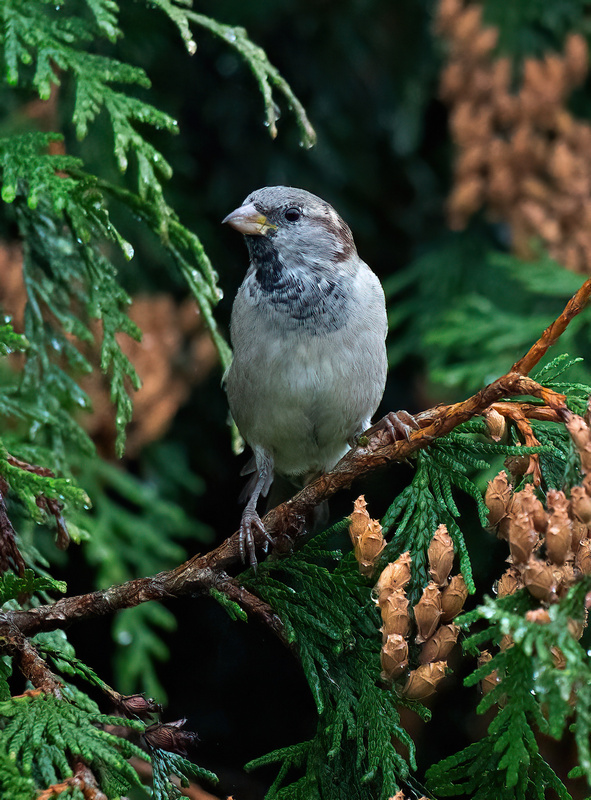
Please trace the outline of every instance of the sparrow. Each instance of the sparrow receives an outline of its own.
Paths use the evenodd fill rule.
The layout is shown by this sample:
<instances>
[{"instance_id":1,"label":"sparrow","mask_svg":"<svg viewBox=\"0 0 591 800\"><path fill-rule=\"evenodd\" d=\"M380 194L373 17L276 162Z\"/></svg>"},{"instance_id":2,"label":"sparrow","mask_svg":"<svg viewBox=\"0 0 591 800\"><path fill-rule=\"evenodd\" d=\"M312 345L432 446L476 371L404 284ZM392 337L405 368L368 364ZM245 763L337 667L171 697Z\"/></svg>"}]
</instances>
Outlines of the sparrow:
<instances>
[{"instance_id":1,"label":"sparrow","mask_svg":"<svg viewBox=\"0 0 591 800\"><path fill-rule=\"evenodd\" d=\"M243 473L254 473L243 494L247 502L242 515L239 534L241 556L256 567L255 536L257 531L269 540L256 507L260 496L266 496L276 473L302 486L333 467L369 426L384 392L387 369L386 347L387 319L384 293L378 277L358 255L350 228L328 203L306 190L282 186L270 186L254 191L222 221L243 233L251 262L233 303L230 330L234 358L224 380L231 414L241 434L254 453Z\"/></svg>"}]
</instances>

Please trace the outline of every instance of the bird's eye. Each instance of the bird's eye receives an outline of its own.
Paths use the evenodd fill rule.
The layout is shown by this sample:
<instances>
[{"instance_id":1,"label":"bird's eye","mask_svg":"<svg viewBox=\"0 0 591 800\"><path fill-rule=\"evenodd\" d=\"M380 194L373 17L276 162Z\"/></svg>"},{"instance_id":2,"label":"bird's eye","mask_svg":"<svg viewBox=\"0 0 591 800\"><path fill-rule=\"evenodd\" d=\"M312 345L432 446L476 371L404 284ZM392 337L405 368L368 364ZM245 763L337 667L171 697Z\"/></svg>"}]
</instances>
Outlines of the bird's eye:
<instances>
[{"instance_id":1,"label":"bird's eye","mask_svg":"<svg viewBox=\"0 0 591 800\"><path fill-rule=\"evenodd\" d=\"M287 221L291 222L295 222L299 220L301 216L301 210L295 207L290 207L285 211L284 216Z\"/></svg>"}]
</instances>

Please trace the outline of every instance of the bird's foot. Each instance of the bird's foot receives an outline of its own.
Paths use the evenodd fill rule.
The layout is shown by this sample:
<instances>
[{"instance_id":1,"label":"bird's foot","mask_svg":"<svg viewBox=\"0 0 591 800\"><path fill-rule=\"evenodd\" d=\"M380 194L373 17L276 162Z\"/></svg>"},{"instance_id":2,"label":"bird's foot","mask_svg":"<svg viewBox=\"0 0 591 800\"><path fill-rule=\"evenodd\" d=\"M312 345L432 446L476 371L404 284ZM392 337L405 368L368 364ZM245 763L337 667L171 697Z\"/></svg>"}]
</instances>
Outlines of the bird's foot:
<instances>
[{"instance_id":1,"label":"bird's foot","mask_svg":"<svg viewBox=\"0 0 591 800\"><path fill-rule=\"evenodd\" d=\"M416 419L410 414L404 410L400 410L397 412L389 412L383 419L383 423L386 430L394 441L404 438L408 440L413 432L419 429L419 425Z\"/></svg>"},{"instance_id":2,"label":"bird's foot","mask_svg":"<svg viewBox=\"0 0 591 800\"><path fill-rule=\"evenodd\" d=\"M239 548L242 561L246 563L248 555L248 562L255 570L257 565L256 550L256 539L257 535L264 538L263 547L265 553L268 552L269 545L273 543L272 537L268 534L260 517L256 511L247 507L243 513L240 525L239 534Z\"/></svg>"}]
</instances>

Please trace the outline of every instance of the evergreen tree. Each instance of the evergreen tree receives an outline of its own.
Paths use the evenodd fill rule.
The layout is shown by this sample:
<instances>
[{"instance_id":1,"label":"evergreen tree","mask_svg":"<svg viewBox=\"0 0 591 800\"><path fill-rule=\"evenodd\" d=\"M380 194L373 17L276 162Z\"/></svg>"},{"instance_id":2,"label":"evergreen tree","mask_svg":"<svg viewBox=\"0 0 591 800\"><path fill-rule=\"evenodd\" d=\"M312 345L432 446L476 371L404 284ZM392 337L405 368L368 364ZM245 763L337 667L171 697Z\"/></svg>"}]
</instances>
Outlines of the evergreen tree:
<instances>
[{"instance_id":1,"label":"evergreen tree","mask_svg":"<svg viewBox=\"0 0 591 800\"><path fill-rule=\"evenodd\" d=\"M591 582L591 418L588 349L591 246L588 231L590 180L585 5L446 1L403 4L428 48L420 75L410 54L400 76L402 100L407 136L392 137L406 185L429 164L414 123L433 101L438 72L454 148L445 219L423 240L432 209L427 203L406 242L406 268L383 277L391 305L391 366L420 361L433 393L454 392L456 402L416 413L419 429L406 440L394 442L376 425L338 465L264 518L277 550L254 571L241 565L236 534L217 529L220 543L208 550L211 533L186 499L204 493L206 464L219 444L207 430L197 458L163 433L190 390L170 366L182 348L199 348L199 365L219 376L232 357L217 317L222 297L218 275L179 203L170 204L166 182L172 175L169 138L179 125L161 106L140 59L157 61L168 45L134 55L132 27L169 25L189 58L199 38L232 59L220 71L235 75L236 61L248 67L262 96L263 122L273 139L284 104L306 154L317 138L303 107L283 77L243 29L195 12L187 0L140 0L130 9L112 0L0 0L4 119L0 133L2 322L0 326L0 797L13 800L137 796L148 785L155 798L176 798L192 780L215 792L216 774L200 766L196 733L146 694L166 700L157 665L171 657L165 634L175 628L175 604L185 597L196 617L208 596L226 611L235 629L247 619L258 620L285 645L301 667L316 711L315 731L248 762L246 770L277 765L265 798L380 798L469 796L475 798L575 797L579 784L591 785L591 681L586 628ZM411 463L410 479L400 490L390 482L383 496L362 498L328 529L310 536L301 529L305 513L367 474L399 461ZM430 706L456 675L465 673L461 714L487 714L488 725L465 746L450 737L442 749ZM66 633L111 617L115 669L107 682L98 638L81 658ZM140 364L163 365L157 390L137 395L145 416L132 417ZM541 737L573 742L576 758L568 776ZM359 8L353 2L342 11L342 31L357 45ZM276 8L263 3L234 13L266 19ZM364 4L381 13L387 6L376 0ZM188 698L182 714L195 713Z\"/></svg>"}]
</instances>

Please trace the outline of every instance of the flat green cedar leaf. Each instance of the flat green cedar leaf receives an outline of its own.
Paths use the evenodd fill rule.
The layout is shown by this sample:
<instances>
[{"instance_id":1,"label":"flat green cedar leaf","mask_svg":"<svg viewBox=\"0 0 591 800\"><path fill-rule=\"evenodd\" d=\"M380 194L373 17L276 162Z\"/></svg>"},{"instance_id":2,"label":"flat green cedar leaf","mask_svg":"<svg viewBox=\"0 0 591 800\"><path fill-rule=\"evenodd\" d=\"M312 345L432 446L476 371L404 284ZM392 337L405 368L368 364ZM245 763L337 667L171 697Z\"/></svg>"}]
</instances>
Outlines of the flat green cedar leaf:
<instances>
[{"instance_id":1,"label":"flat green cedar leaf","mask_svg":"<svg viewBox=\"0 0 591 800\"><path fill-rule=\"evenodd\" d=\"M23 576L18 576L11 572L4 572L0 577L0 605L12 599L16 599L21 595L30 596L39 591L57 591L63 593L67 591L67 586L65 582L56 580L49 577L41 576L37 576L34 571L30 569L25 569Z\"/></svg>"},{"instance_id":2,"label":"flat green cedar leaf","mask_svg":"<svg viewBox=\"0 0 591 800\"><path fill-rule=\"evenodd\" d=\"M94 15L97 25L101 31L110 41L114 42L118 38L123 35L118 25L118 14L119 8L118 3L114 0L85 0L86 4Z\"/></svg>"},{"instance_id":3,"label":"flat green cedar leaf","mask_svg":"<svg viewBox=\"0 0 591 800\"><path fill-rule=\"evenodd\" d=\"M75 704L51 695L40 694L33 697L27 695L0 703L0 717L4 717L4 739L16 766L24 775L36 773L40 761L44 760L52 766L59 781L71 776L71 768L63 756L64 752L71 758L84 758L98 779L99 786L105 790L115 781L118 785L120 792L140 783L137 773L128 762L129 755L144 757L142 751L129 742L101 729L102 715L80 708ZM123 718L117 718L118 724L128 724Z\"/></svg>"},{"instance_id":4,"label":"flat green cedar leaf","mask_svg":"<svg viewBox=\"0 0 591 800\"><path fill-rule=\"evenodd\" d=\"M150 753L153 772L153 782L154 800L175 800L182 796L176 785L171 782L170 776L175 775L180 779L181 786L187 787L191 778L201 779L213 784L218 783L218 777L213 773L201 767L178 754L159 749L151 749Z\"/></svg>"},{"instance_id":5,"label":"flat green cedar leaf","mask_svg":"<svg viewBox=\"0 0 591 800\"><path fill-rule=\"evenodd\" d=\"M193 55L196 51L197 46L194 40L191 32L187 10L192 4L192 0L152 0L145 4L149 7L156 7L166 14L177 27L189 54Z\"/></svg>"}]
</instances>

